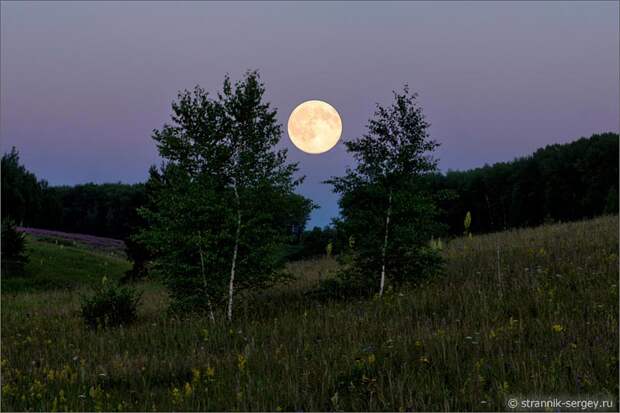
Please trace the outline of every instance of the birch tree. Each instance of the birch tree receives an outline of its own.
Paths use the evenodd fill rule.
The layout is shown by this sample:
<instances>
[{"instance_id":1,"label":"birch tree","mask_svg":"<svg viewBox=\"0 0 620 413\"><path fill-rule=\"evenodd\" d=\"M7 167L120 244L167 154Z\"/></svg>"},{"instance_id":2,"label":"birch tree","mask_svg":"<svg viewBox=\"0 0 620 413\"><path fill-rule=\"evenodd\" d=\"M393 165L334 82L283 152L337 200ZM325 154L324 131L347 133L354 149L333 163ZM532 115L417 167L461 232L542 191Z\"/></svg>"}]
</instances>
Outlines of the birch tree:
<instances>
[{"instance_id":1,"label":"birch tree","mask_svg":"<svg viewBox=\"0 0 620 413\"><path fill-rule=\"evenodd\" d=\"M203 306L211 315L213 306L226 305L226 319L232 320L235 294L245 288L261 288L272 284L284 276L280 251L290 229L281 224L293 205L307 208L311 201L300 203L299 197L292 192L301 181L294 178L298 165L286 162L286 151L274 149L282 134L276 111L263 99L265 88L257 72L248 72L243 79L234 83L226 75L221 92L212 97L200 87L181 93L173 105L172 123L154 132L153 137L164 160L162 167L151 171L149 204L141 211L149 222L149 228L140 235L157 252L156 260L177 302Z\"/></svg>"},{"instance_id":2,"label":"birch tree","mask_svg":"<svg viewBox=\"0 0 620 413\"><path fill-rule=\"evenodd\" d=\"M437 163L432 154L439 144L430 138L428 132L429 125L417 101L417 96L405 85L401 93L394 92L394 102L388 106L377 105L373 118L369 120L366 133L357 138L346 140L344 144L356 162L355 168L348 168L344 177L336 177L327 181L341 197L339 202L342 218L340 225L356 239L355 257L348 276L364 287L373 283L380 296L384 293L388 277L394 283L400 283L436 267L437 260L431 249L425 246L435 228L438 211L432 195L425 189L422 177L437 170Z\"/></svg>"}]
</instances>

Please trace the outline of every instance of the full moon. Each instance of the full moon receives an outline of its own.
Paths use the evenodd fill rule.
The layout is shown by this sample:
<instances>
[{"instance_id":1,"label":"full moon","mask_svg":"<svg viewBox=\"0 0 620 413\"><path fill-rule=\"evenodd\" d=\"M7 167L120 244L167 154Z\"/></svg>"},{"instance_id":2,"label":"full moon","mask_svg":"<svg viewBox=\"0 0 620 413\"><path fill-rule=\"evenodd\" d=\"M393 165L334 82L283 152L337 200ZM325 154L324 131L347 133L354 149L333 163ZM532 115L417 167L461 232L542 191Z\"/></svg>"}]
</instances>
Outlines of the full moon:
<instances>
[{"instance_id":1,"label":"full moon","mask_svg":"<svg viewBox=\"0 0 620 413\"><path fill-rule=\"evenodd\" d=\"M307 153L314 154L318 154L326 152L335 146L340 138L342 131L342 124L341 119L336 109L327 103L319 100L309 100L301 104L294 109L291 114L288 121L288 130L289 136L294 145L301 150Z\"/></svg>"}]
</instances>

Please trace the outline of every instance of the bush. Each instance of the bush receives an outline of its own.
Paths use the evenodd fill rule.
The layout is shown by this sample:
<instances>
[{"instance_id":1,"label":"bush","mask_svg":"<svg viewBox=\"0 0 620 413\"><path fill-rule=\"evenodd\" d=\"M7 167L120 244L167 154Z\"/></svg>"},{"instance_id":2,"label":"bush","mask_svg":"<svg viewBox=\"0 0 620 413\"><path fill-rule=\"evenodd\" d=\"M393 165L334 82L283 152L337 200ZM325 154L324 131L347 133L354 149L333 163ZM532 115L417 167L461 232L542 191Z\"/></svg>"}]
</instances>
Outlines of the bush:
<instances>
[{"instance_id":1,"label":"bush","mask_svg":"<svg viewBox=\"0 0 620 413\"><path fill-rule=\"evenodd\" d=\"M6 219L2 221L1 232L1 250L2 272L4 276L10 276L23 275L25 265L28 261L25 251L25 234L17 231L14 221L10 219Z\"/></svg>"},{"instance_id":2,"label":"bush","mask_svg":"<svg viewBox=\"0 0 620 413\"><path fill-rule=\"evenodd\" d=\"M87 325L92 328L105 327L113 327L123 325L127 325L133 322L137 319L137 309L141 296L134 288L128 287L121 287L114 283L110 282L104 277L100 286L96 287L93 295L89 297L82 297L81 308L81 315Z\"/></svg>"},{"instance_id":3,"label":"bush","mask_svg":"<svg viewBox=\"0 0 620 413\"><path fill-rule=\"evenodd\" d=\"M336 300L352 298L368 298L377 294L377 283L379 270L368 270L373 267L371 262L363 261L353 251L347 251L338 257L340 268L334 275L334 277L321 280L318 287L306 294L316 299L329 300ZM415 286L424 281L442 274L444 263L436 242L433 247L421 247L404 250L401 257L397 256L392 257L392 262L402 270L392 274L387 290L395 291L403 287ZM366 262L366 265L359 265L360 262Z\"/></svg>"},{"instance_id":4,"label":"bush","mask_svg":"<svg viewBox=\"0 0 620 413\"><path fill-rule=\"evenodd\" d=\"M132 268L126 272L124 276L120 279L121 283L126 283L131 281L135 281L146 278L149 272L148 263L151 258L151 254L143 243L136 240L132 237L126 237L125 242L126 247L125 251L128 258L133 264Z\"/></svg>"}]
</instances>

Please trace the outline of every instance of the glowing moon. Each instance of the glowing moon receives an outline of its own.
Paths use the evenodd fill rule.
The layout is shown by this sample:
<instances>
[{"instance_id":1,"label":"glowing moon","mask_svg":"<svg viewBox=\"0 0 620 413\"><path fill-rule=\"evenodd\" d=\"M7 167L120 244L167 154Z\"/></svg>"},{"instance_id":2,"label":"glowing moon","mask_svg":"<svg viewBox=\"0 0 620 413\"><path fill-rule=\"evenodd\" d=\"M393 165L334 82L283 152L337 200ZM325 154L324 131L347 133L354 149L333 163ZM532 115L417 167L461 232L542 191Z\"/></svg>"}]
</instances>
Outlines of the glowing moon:
<instances>
[{"instance_id":1,"label":"glowing moon","mask_svg":"<svg viewBox=\"0 0 620 413\"><path fill-rule=\"evenodd\" d=\"M288 121L288 130L289 136L294 145L301 150L307 153L314 154L318 154L326 152L335 146L340 138L342 131L342 124L341 119L336 109L327 103L319 100L311 100L302 103L293 110Z\"/></svg>"}]
</instances>

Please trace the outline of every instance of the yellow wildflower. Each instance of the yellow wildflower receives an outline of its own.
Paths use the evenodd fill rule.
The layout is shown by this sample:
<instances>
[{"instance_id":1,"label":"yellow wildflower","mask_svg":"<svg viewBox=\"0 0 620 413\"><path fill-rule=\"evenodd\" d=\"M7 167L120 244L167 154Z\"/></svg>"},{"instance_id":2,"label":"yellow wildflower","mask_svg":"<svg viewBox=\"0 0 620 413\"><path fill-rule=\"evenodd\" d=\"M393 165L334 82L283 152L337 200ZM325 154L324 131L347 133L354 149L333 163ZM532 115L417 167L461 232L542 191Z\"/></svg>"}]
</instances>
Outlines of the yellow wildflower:
<instances>
[{"instance_id":1,"label":"yellow wildflower","mask_svg":"<svg viewBox=\"0 0 620 413\"><path fill-rule=\"evenodd\" d=\"M242 371L244 370L247 363L247 358L243 355L239 354L238 357L238 367L240 371Z\"/></svg>"},{"instance_id":2,"label":"yellow wildflower","mask_svg":"<svg viewBox=\"0 0 620 413\"><path fill-rule=\"evenodd\" d=\"M171 392L172 400L175 405L180 403L181 401L181 394L179 389L175 387L174 387Z\"/></svg>"},{"instance_id":3,"label":"yellow wildflower","mask_svg":"<svg viewBox=\"0 0 620 413\"><path fill-rule=\"evenodd\" d=\"M195 368L193 368L192 371L192 384L194 384L194 385L199 382L201 377L201 373L199 369Z\"/></svg>"},{"instance_id":4,"label":"yellow wildflower","mask_svg":"<svg viewBox=\"0 0 620 413\"><path fill-rule=\"evenodd\" d=\"M552 327L552 331L557 332L555 333L559 333L563 331L564 331L565 328L560 324L554 324Z\"/></svg>"}]
</instances>

